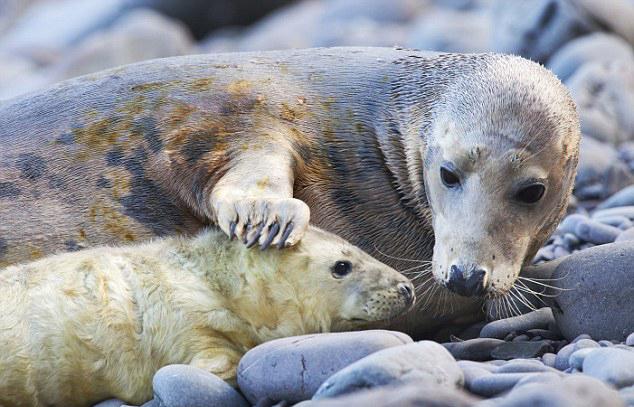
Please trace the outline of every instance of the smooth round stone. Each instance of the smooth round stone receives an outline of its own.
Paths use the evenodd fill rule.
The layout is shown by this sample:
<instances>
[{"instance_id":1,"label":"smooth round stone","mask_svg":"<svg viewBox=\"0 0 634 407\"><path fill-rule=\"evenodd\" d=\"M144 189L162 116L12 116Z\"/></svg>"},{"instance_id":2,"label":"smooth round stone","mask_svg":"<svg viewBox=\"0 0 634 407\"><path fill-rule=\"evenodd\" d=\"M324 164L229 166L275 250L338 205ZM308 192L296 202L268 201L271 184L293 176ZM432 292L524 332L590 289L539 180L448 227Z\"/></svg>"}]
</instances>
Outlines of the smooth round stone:
<instances>
[{"instance_id":1,"label":"smooth round stone","mask_svg":"<svg viewBox=\"0 0 634 407\"><path fill-rule=\"evenodd\" d=\"M384 349L413 342L410 337L399 332L382 330L369 330L367 331L318 334L284 338L267 342L250 350L240 361L237 378L241 390L250 402L254 404L263 399L293 403L310 399L322 383L336 372L364 357Z\"/></svg>"},{"instance_id":2,"label":"smooth round stone","mask_svg":"<svg viewBox=\"0 0 634 407\"><path fill-rule=\"evenodd\" d=\"M583 222L589 219L587 216L579 214L570 214L563 219L560 223L557 228L557 232L564 234L572 234L574 237L575 230L578 223Z\"/></svg>"},{"instance_id":3,"label":"smooth round stone","mask_svg":"<svg viewBox=\"0 0 634 407\"><path fill-rule=\"evenodd\" d=\"M459 389L452 389L425 382L395 386L385 386L361 391L340 397L306 401L296 405L296 407L350 407L355 406L408 407L424 406L443 407L466 407L475 406L478 400L474 397Z\"/></svg>"},{"instance_id":4,"label":"smooth round stone","mask_svg":"<svg viewBox=\"0 0 634 407\"><path fill-rule=\"evenodd\" d=\"M575 350L574 344L569 344L560 349L560 350L556 355L555 364L555 368L561 371L563 371L569 368L569 360L570 356Z\"/></svg>"},{"instance_id":5,"label":"smooth round stone","mask_svg":"<svg viewBox=\"0 0 634 407\"><path fill-rule=\"evenodd\" d=\"M634 221L634 206L623 206L621 207L607 208L605 209L597 210L592 214L592 218L598 219L599 218L611 216L622 216Z\"/></svg>"},{"instance_id":6,"label":"smooth round stone","mask_svg":"<svg viewBox=\"0 0 634 407\"><path fill-rule=\"evenodd\" d=\"M555 259L560 258L566 256L570 254L570 251L565 248L561 246L556 246L553 251L553 254Z\"/></svg>"},{"instance_id":7,"label":"smooth round stone","mask_svg":"<svg viewBox=\"0 0 634 407\"><path fill-rule=\"evenodd\" d=\"M515 384L514 388L529 384L536 383L550 383L560 381L564 373L559 372L555 370L556 371L548 371L542 372L538 374L525 377L521 379Z\"/></svg>"},{"instance_id":8,"label":"smooth round stone","mask_svg":"<svg viewBox=\"0 0 634 407\"><path fill-rule=\"evenodd\" d=\"M628 346L634 346L634 333L632 333L628 335L625 341L625 344Z\"/></svg>"},{"instance_id":9,"label":"smooth round stone","mask_svg":"<svg viewBox=\"0 0 634 407\"><path fill-rule=\"evenodd\" d=\"M124 401L117 399L108 399L110 400L106 400L94 405L93 407L120 407L126 404Z\"/></svg>"},{"instance_id":10,"label":"smooth round stone","mask_svg":"<svg viewBox=\"0 0 634 407\"><path fill-rule=\"evenodd\" d=\"M598 342L601 347L610 347L614 345L611 341L603 340L602 340Z\"/></svg>"},{"instance_id":11,"label":"smooth round stone","mask_svg":"<svg viewBox=\"0 0 634 407\"><path fill-rule=\"evenodd\" d=\"M463 368L464 380L464 387L470 390L473 382L478 379L482 377L492 375L493 373L486 369L479 367L467 367Z\"/></svg>"},{"instance_id":12,"label":"smooth round stone","mask_svg":"<svg viewBox=\"0 0 634 407\"><path fill-rule=\"evenodd\" d=\"M606 225L617 227L621 228L622 225L626 226L631 227L632 223L628 218L621 216L609 216L611 217L606 217L596 218L596 221Z\"/></svg>"},{"instance_id":13,"label":"smooth round stone","mask_svg":"<svg viewBox=\"0 0 634 407\"><path fill-rule=\"evenodd\" d=\"M576 37L592 30L592 24L575 11L573 7L566 2L554 0L498 0L493 2L492 11L492 46L494 51L520 55L541 62L545 61L562 45Z\"/></svg>"},{"instance_id":14,"label":"smooth round stone","mask_svg":"<svg viewBox=\"0 0 634 407\"><path fill-rule=\"evenodd\" d=\"M622 162L618 159L618 153L616 149L610 145L593 138L584 133L581 139L579 149L579 162L575 182L575 188L574 193L578 199L583 200L603 199L613 194L626 186L632 184L634 177L626 164Z\"/></svg>"},{"instance_id":15,"label":"smooth round stone","mask_svg":"<svg viewBox=\"0 0 634 407\"><path fill-rule=\"evenodd\" d=\"M555 368L556 354L552 353L545 353L542 357L541 359L544 364L545 365L550 367Z\"/></svg>"},{"instance_id":16,"label":"smooth round stone","mask_svg":"<svg viewBox=\"0 0 634 407\"><path fill-rule=\"evenodd\" d=\"M541 377L549 373L541 373L534 377L536 382L519 385L519 383L507 394L495 402L495 407L530 407L534 406L551 407L595 407L599 406L624 407L623 402L619 396L618 392L598 380L582 375L565 376L561 378L550 376L547 381Z\"/></svg>"},{"instance_id":17,"label":"smooth round stone","mask_svg":"<svg viewBox=\"0 0 634 407\"><path fill-rule=\"evenodd\" d=\"M575 253L563 259L557 266L552 276L552 284L561 289L553 300L554 304L553 311L558 326L565 337L569 339L585 333L594 338L624 341L634 326L634 313L631 306L634 295L634 242L621 242L598 246Z\"/></svg>"},{"instance_id":18,"label":"smooth round stone","mask_svg":"<svg viewBox=\"0 0 634 407\"><path fill-rule=\"evenodd\" d=\"M459 367L464 370L470 368L483 369L493 373L497 371L499 367L495 365L488 362L480 362L468 360L461 360L457 362Z\"/></svg>"},{"instance_id":19,"label":"smooth round stone","mask_svg":"<svg viewBox=\"0 0 634 407\"><path fill-rule=\"evenodd\" d=\"M415 343L384 349L355 362L339 371L326 380L314 394L313 399L330 398L354 392L358 390L388 385L396 385L411 382L427 382L452 388L462 385L464 381L463 372L449 352L438 343L430 341L421 341Z\"/></svg>"},{"instance_id":20,"label":"smooth round stone","mask_svg":"<svg viewBox=\"0 0 634 407\"><path fill-rule=\"evenodd\" d=\"M574 39L563 46L548 60L547 67L551 70L558 76L560 80L565 81L580 67L587 62L598 62L611 61L617 59L634 59L634 53L630 44L620 37L602 32L598 32Z\"/></svg>"},{"instance_id":21,"label":"smooth round stone","mask_svg":"<svg viewBox=\"0 0 634 407\"><path fill-rule=\"evenodd\" d=\"M154 400L159 401L162 407L206 407L211 405L245 407L250 406L247 402L234 388L218 377L204 370L188 365L168 365L158 370L153 379Z\"/></svg>"},{"instance_id":22,"label":"smooth round stone","mask_svg":"<svg viewBox=\"0 0 634 407\"><path fill-rule=\"evenodd\" d=\"M584 358L583 365L583 373L601 380L618 388L621 388L634 385L634 352L624 350L613 347L609 348L603 348L595 349Z\"/></svg>"},{"instance_id":23,"label":"smooth round stone","mask_svg":"<svg viewBox=\"0 0 634 407\"><path fill-rule=\"evenodd\" d=\"M578 69L575 73L566 83L575 102L579 112L582 134L618 146L621 142L632 141L632 135L634 131L634 118L631 113L634 109L634 60L619 59L608 62L595 62L586 64ZM622 184L619 188L612 190L608 196L631 184L631 182ZM619 163L626 167L625 163Z\"/></svg>"},{"instance_id":24,"label":"smooth round stone","mask_svg":"<svg viewBox=\"0 0 634 407\"><path fill-rule=\"evenodd\" d=\"M630 406L634 405L634 386L628 386L630 387L626 387L619 390L619 394L624 401L628 406Z\"/></svg>"},{"instance_id":25,"label":"smooth round stone","mask_svg":"<svg viewBox=\"0 0 634 407\"><path fill-rule=\"evenodd\" d=\"M538 336L544 339L554 340L558 340L561 339L561 335L558 333L551 330L545 329L532 329L526 331L527 334L533 337L537 337Z\"/></svg>"},{"instance_id":26,"label":"smooth round stone","mask_svg":"<svg viewBox=\"0 0 634 407\"><path fill-rule=\"evenodd\" d=\"M574 369L582 370L583 366L583 362L585 358L589 353L593 352L597 348L583 348L578 350L577 350L572 353L569 358L569 366Z\"/></svg>"},{"instance_id":27,"label":"smooth round stone","mask_svg":"<svg viewBox=\"0 0 634 407\"><path fill-rule=\"evenodd\" d=\"M513 342L521 342L530 340L529 336L525 334L522 334L517 336L512 339Z\"/></svg>"},{"instance_id":28,"label":"smooth round stone","mask_svg":"<svg viewBox=\"0 0 634 407\"><path fill-rule=\"evenodd\" d=\"M524 341L522 342L506 342L500 345L491 351L491 357L495 359L510 360L519 358L523 359L540 357L545 353L554 351L549 341L540 341L536 342L530 341Z\"/></svg>"},{"instance_id":29,"label":"smooth round stone","mask_svg":"<svg viewBox=\"0 0 634 407\"><path fill-rule=\"evenodd\" d=\"M630 206L634 206L634 185L625 188L619 191L597 206L597 209L604 209L617 207Z\"/></svg>"},{"instance_id":30,"label":"smooth round stone","mask_svg":"<svg viewBox=\"0 0 634 407\"><path fill-rule=\"evenodd\" d=\"M540 361L535 359L514 359L516 360L511 360L506 364L498 368L497 373L513 373L536 372L557 372L556 369L550 368Z\"/></svg>"},{"instance_id":31,"label":"smooth round stone","mask_svg":"<svg viewBox=\"0 0 634 407\"><path fill-rule=\"evenodd\" d=\"M547 329L550 323L554 323L553 313L550 308L542 308L535 311L525 314L510 318L503 319L491 322L484 326L479 335L484 338L503 338L511 332L514 331L523 332L532 329Z\"/></svg>"},{"instance_id":32,"label":"smooth round stone","mask_svg":"<svg viewBox=\"0 0 634 407\"><path fill-rule=\"evenodd\" d=\"M483 13L476 12L441 9L436 10L425 14L413 24L413 28L408 37L407 47L434 51L467 53L472 52L487 52L490 48L489 42L491 25L488 16Z\"/></svg>"},{"instance_id":33,"label":"smooth round stone","mask_svg":"<svg viewBox=\"0 0 634 407\"><path fill-rule=\"evenodd\" d=\"M520 380L524 378L541 374L539 373L530 372L528 373L498 373L480 377L472 381L469 391L478 395L486 397L492 397L510 389Z\"/></svg>"},{"instance_id":34,"label":"smooth round stone","mask_svg":"<svg viewBox=\"0 0 634 407\"><path fill-rule=\"evenodd\" d=\"M588 338L584 337L580 339L581 335L578 337L573 341L572 342L575 346L575 350L586 348L597 348L601 346L597 343L597 342L593 340L588 337Z\"/></svg>"},{"instance_id":35,"label":"smooth round stone","mask_svg":"<svg viewBox=\"0 0 634 407\"><path fill-rule=\"evenodd\" d=\"M483 361L491 359L491 351L505 341L500 339L488 338L478 338L459 342L451 342L442 344L452 355L456 359L464 360Z\"/></svg>"},{"instance_id":36,"label":"smooth round stone","mask_svg":"<svg viewBox=\"0 0 634 407\"><path fill-rule=\"evenodd\" d=\"M599 245L614 242L621 232L619 228L607 225L596 221L588 220L589 221L582 222L578 224L575 231L577 236L588 242Z\"/></svg>"},{"instance_id":37,"label":"smooth round stone","mask_svg":"<svg viewBox=\"0 0 634 407\"><path fill-rule=\"evenodd\" d=\"M615 241L616 242L634 241L634 228L629 228L631 229L626 230L619 235Z\"/></svg>"},{"instance_id":38,"label":"smooth round stone","mask_svg":"<svg viewBox=\"0 0 634 407\"><path fill-rule=\"evenodd\" d=\"M568 249L572 249L579 245L580 244L580 240L579 239L575 234L571 233L566 233L563 237L564 243Z\"/></svg>"}]
</instances>

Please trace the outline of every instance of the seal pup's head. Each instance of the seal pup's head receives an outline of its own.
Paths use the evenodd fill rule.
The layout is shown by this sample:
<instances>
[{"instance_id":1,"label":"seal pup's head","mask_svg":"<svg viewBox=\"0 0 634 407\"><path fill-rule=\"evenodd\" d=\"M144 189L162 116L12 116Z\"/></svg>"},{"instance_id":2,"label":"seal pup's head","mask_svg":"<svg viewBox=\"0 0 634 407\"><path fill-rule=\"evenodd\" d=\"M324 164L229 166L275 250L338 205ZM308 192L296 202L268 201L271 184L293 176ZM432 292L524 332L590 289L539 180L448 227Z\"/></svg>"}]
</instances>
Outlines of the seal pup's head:
<instances>
[{"instance_id":1,"label":"seal pup's head","mask_svg":"<svg viewBox=\"0 0 634 407\"><path fill-rule=\"evenodd\" d=\"M435 59L434 78L428 78L428 82L438 82L433 92L436 98L430 110L420 114L422 135L418 153L420 165L409 167L421 171L425 197L431 209L435 241L433 253L433 274L437 282L462 296L496 296L506 294L513 286L523 265L528 264L562 218L573 187L577 164L580 133L578 116L569 93L557 78L542 66L519 57L485 54L464 55L448 54Z\"/></svg>"},{"instance_id":2,"label":"seal pup's head","mask_svg":"<svg viewBox=\"0 0 634 407\"><path fill-rule=\"evenodd\" d=\"M269 338L327 331L337 331L363 327L373 322L391 319L407 311L415 300L414 287L410 280L392 268L378 261L360 249L331 233L310 226L302 239L297 245L281 250L268 250L263 252L251 249L251 261L261 265L259 271L245 273L244 278L248 279L247 285L259 304L269 321L265 324L274 329L266 334Z\"/></svg>"}]
</instances>

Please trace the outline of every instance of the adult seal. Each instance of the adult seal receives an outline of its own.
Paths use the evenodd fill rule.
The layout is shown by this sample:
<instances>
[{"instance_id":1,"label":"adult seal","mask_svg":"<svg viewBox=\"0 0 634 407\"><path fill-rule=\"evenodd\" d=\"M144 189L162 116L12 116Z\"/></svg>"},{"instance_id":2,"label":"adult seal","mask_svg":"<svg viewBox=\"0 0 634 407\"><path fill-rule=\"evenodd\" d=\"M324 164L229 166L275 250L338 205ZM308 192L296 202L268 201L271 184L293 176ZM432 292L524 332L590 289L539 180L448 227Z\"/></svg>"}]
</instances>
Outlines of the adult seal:
<instances>
[{"instance_id":1,"label":"adult seal","mask_svg":"<svg viewBox=\"0 0 634 407\"><path fill-rule=\"evenodd\" d=\"M563 216L574 178L578 156L579 124L575 107L565 87L547 69L519 57L491 54L440 54L398 49L370 48L336 48L178 57L129 65L61 83L45 91L6 102L0 108L0 262L6 265L59 251L165 235L194 233L210 221L250 245L292 245L300 240L309 221L344 238L396 268L412 273L420 293L426 292L420 304L430 310L412 315L416 327L424 330L479 310L481 297L506 293L513 285L523 264L527 264Z\"/></svg>"},{"instance_id":2,"label":"adult seal","mask_svg":"<svg viewBox=\"0 0 634 407\"><path fill-rule=\"evenodd\" d=\"M15 406L88 406L113 396L139 406L152 397L152 377L159 368L168 364L188 363L235 383L237 363L247 350L263 342L281 337L358 328L369 322L393 317L406 310L414 300L412 283L403 275L334 235L311 227L298 245L283 251L252 251L216 230L206 230L194 238L167 238L149 243L118 248L104 247L49 257L35 262L0 270L0 305L3 311L0 322L0 404Z\"/></svg>"}]
</instances>

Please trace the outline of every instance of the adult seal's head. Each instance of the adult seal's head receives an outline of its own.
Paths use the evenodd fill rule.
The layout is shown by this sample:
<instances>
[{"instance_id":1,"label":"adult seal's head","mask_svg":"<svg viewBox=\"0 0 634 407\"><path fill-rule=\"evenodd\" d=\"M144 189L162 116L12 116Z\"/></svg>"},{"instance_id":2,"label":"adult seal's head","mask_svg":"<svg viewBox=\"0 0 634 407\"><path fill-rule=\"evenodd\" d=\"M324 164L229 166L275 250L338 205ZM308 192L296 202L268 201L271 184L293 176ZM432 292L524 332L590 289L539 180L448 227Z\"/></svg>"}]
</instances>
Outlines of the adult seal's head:
<instances>
[{"instance_id":1,"label":"adult seal's head","mask_svg":"<svg viewBox=\"0 0 634 407\"><path fill-rule=\"evenodd\" d=\"M448 54L434 59L405 62L413 73L399 90L405 103L401 110L412 124L404 135L409 176L418 189L413 192L425 197L431 210L435 242L433 253L433 277L442 285L463 296L501 296L511 289L523 265L528 264L562 218L572 189L578 160L579 122L574 103L565 88L555 76L540 65L518 57L491 54L465 55ZM426 106L412 106L412 94L422 94L435 101Z\"/></svg>"},{"instance_id":2,"label":"adult seal's head","mask_svg":"<svg viewBox=\"0 0 634 407\"><path fill-rule=\"evenodd\" d=\"M283 306L287 309L285 326L303 326L310 331L328 330L337 331L363 327L369 323L391 319L408 310L415 300L414 286L408 278L337 236L311 226L298 244L291 248L261 252L257 250L241 248L247 267L252 270L243 277L248 280L245 286L253 297L273 296L266 301L254 301L258 303L267 303L276 308ZM252 322L256 325L257 315L251 309L243 313L240 309L243 299L232 305L238 314L250 314ZM277 314L283 310L276 309Z\"/></svg>"}]
</instances>

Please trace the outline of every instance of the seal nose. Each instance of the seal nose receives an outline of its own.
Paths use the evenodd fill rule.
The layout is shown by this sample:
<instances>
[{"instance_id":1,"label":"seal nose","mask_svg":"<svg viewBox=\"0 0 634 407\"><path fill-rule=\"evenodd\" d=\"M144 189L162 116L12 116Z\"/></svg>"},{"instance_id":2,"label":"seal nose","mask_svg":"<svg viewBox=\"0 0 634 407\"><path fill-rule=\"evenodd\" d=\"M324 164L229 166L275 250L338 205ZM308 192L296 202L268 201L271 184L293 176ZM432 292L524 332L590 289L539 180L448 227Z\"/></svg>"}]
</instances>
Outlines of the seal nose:
<instances>
[{"instance_id":1,"label":"seal nose","mask_svg":"<svg viewBox=\"0 0 634 407\"><path fill-rule=\"evenodd\" d=\"M414 299L414 295L412 285L409 283L399 283L397 287L399 292L403 297L408 305L412 303Z\"/></svg>"},{"instance_id":2,"label":"seal nose","mask_svg":"<svg viewBox=\"0 0 634 407\"><path fill-rule=\"evenodd\" d=\"M486 270L479 268L473 268L468 274L464 268L453 264L450 269L449 277L446 283L446 287L457 294L468 297L480 295L484 292L485 284Z\"/></svg>"}]
</instances>

